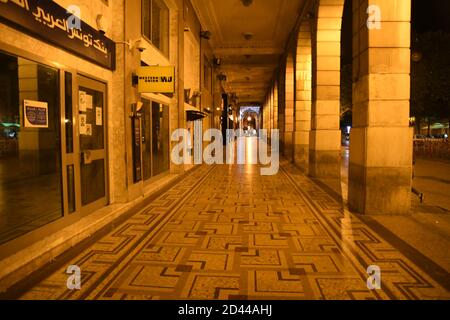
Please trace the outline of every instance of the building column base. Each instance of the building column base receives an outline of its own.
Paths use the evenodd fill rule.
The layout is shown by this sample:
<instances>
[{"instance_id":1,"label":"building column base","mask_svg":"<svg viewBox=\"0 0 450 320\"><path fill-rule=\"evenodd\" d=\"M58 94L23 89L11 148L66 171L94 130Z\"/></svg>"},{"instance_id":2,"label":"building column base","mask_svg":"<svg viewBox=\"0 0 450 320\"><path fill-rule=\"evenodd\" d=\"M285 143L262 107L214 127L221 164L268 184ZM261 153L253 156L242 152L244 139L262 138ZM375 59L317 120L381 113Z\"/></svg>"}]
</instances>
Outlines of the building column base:
<instances>
[{"instance_id":1,"label":"building column base","mask_svg":"<svg viewBox=\"0 0 450 320\"><path fill-rule=\"evenodd\" d=\"M341 158L340 151L336 150L329 151L317 150L309 150L309 176L316 178L340 178L340 170Z\"/></svg>"},{"instance_id":2,"label":"building column base","mask_svg":"<svg viewBox=\"0 0 450 320\"><path fill-rule=\"evenodd\" d=\"M307 144L299 145L301 144L294 144L294 163L297 165L301 172L306 174L308 173L309 163L309 145Z\"/></svg>"},{"instance_id":3,"label":"building column base","mask_svg":"<svg viewBox=\"0 0 450 320\"><path fill-rule=\"evenodd\" d=\"M410 213L411 205L411 185L412 167L366 167L356 164L350 163L349 168L349 195L348 202L350 210L363 214L387 214L402 215Z\"/></svg>"},{"instance_id":4,"label":"building column base","mask_svg":"<svg viewBox=\"0 0 450 320\"><path fill-rule=\"evenodd\" d=\"M294 153L293 146L293 132L284 132L283 147L283 155L287 160L292 161L293 159L293 151Z\"/></svg>"}]
</instances>

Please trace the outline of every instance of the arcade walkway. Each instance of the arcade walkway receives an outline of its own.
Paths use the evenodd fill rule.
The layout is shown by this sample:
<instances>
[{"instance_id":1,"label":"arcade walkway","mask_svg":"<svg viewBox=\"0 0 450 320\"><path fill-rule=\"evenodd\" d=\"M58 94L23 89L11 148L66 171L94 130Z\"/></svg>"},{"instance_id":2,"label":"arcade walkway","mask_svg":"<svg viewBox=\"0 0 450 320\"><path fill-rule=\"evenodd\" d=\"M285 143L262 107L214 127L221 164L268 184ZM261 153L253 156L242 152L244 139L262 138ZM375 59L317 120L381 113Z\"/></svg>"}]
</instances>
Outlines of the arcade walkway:
<instances>
[{"instance_id":1,"label":"arcade walkway","mask_svg":"<svg viewBox=\"0 0 450 320\"><path fill-rule=\"evenodd\" d=\"M23 299L421 299L450 298L448 275L445 281L436 280L422 270L430 270L430 265L422 265L407 258L399 244L387 241L357 217L341 209L341 205L314 183L288 164L284 163L276 176L261 176L257 165L202 166L195 169L181 181L165 189L143 209L120 224L112 231L92 238L89 244L78 247L17 286L14 295ZM81 290L70 291L65 287L68 276L65 271L69 265L78 265L82 272ZM381 269L382 290L368 290L366 283L368 265L378 265Z\"/></svg>"}]
</instances>

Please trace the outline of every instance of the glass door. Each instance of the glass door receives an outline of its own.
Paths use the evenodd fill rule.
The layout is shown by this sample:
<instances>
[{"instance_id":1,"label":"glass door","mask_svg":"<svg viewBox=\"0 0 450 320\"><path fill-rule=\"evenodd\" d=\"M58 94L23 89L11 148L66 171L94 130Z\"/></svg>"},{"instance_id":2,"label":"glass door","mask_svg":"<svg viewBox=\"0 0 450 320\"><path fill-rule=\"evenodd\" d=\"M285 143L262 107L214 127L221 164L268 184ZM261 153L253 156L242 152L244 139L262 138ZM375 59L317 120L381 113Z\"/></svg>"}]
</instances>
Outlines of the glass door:
<instances>
[{"instance_id":1,"label":"glass door","mask_svg":"<svg viewBox=\"0 0 450 320\"><path fill-rule=\"evenodd\" d=\"M152 102L152 164L153 166L152 171L154 176L155 176L169 170L169 151L168 147L169 135L169 124L168 111L169 107L165 105L154 102Z\"/></svg>"},{"instance_id":2,"label":"glass door","mask_svg":"<svg viewBox=\"0 0 450 320\"><path fill-rule=\"evenodd\" d=\"M153 177L168 171L169 169L169 106L156 102L143 99L142 118L142 144L143 166L143 174L145 182Z\"/></svg>"},{"instance_id":3,"label":"glass door","mask_svg":"<svg viewBox=\"0 0 450 320\"><path fill-rule=\"evenodd\" d=\"M106 123L105 119L106 105L106 84L82 76L78 76L78 125L80 162L78 194L82 213L88 213L107 205L107 170L106 147Z\"/></svg>"}]
</instances>

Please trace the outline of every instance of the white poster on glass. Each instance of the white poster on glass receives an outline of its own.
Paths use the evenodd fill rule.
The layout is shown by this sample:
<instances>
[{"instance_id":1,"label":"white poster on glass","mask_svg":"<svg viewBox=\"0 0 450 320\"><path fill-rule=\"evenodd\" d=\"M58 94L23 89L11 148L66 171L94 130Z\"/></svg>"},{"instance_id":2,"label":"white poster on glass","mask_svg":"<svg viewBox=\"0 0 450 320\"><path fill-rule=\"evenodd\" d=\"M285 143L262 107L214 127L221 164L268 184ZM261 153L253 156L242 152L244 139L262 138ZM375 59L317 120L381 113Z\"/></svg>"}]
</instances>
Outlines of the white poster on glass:
<instances>
[{"instance_id":1,"label":"white poster on glass","mask_svg":"<svg viewBox=\"0 0 450 320\"><path fill-rule=\"evenodd\" d=\"M102 122L103 124L102 108L96 107L96 124L97 126L101 126L103 125Z\"/></svg>"},{"instance_id":2,"label":"white poster on glass","mask_svg":"<svg viewBox=\"0 0 450 320\"><path fill-rule=\"evenodd\" d=\"M86 94L86 109L91 110L93 109L93 96L88 94Z\"/></svg>"},{"instance_id":3,"label":"white poster on glass","mask_svg":"<svg viewBox=\"0 0 450 320\"><path fill-rule=\"evenodd\" d=\"M87 95L86 92L82 91L79 91L79 111L82 112L86 112L86 106L87 102L86 99Z\"/></svg>"},{"instance_id":4,"label":"white poster on glass","mask_svg":"<svg viewBox=\"0 0 450 320\"><path fill-rule=\"evenodd\" d=\"M90 124L86 124L86 131L85 135L88 136L92 136L92 125Z\"/></svg>"},{"instance_id":5,"label":"white poster on glass","mask_svg":"<svg viewBox=\"0 0 450 320\"><path fill-rule=\"evenodd\" d=\"M48 128L48 103L44 102L28 100L24 100L24 127L29 128Z\"/></svg>"},{"instance_id":6,"label":"white poster on glass","mask_svg":"<svg viewBox=\"0 0 450 320\"><path fill-rule=\"evenodd\" d=\"M79 117L79 127L80 135L86 135L86 130L87 122L86 124L87 119L86 118L86 114L80 114Z\"/></svg>"}]
</instances>

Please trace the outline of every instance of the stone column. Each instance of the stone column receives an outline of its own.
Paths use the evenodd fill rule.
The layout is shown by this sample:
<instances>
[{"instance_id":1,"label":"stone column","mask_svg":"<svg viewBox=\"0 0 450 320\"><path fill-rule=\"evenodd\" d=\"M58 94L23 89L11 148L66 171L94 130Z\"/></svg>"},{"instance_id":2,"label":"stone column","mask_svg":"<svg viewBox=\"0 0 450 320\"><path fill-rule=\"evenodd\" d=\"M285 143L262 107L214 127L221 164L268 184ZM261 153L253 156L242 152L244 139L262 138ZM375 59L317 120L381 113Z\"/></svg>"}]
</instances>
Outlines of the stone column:
<instances>
[{"instance_id":1,"label":"stone column","mask_svg":"<svg viewBox=\"0 0 450 320\"><path fill-rule=\"evenodd\" d=\"M293 160L293 143L294 121L294 113L295 99L294 95L295 85L295 78L294 57L289 53L286 61L285 82L285 89L284 104L285 108L284 137L284 147L283 151L284 155L289 161Z\"/></svg>"},{"instance_id":2,"label":"stone column","mask_svg":"<svg viewBox=\"0 0 450 320\"><path fill-rule=\"evenodd\" d=\"M281 71L277 80L278 85L277 89L278 101L278 127L280 131L279 135L280 141L279 145L280 147L280 153L284 155L285 137L285 125L286 121L285 106L286 106L285 101L285 97L286 93L285 88L285 79L286 75L285 72ZM281 65L279 69L283 70L285 69L285 65Z\"/></svg>"},{"instance_id":3,"label":"stone column","mask_svg":"<svg viewBox=\"0 0 450 320\"><path fill-rule=\"evenodd\" d=\"M262 115L263 124L262 128L258 128L260 129L266 129L268 134L270 130L270 98L269 100L270 95L268 93L267 96L266 96L263 108L263 117Z\"/></svg>"},{"instance_id":4,"label":"stone column","mask_svg":"<svg viewBox=\"0 0 450 320\"><path fill-rule=\"evenodd\" d=\"M269 93L268 101L269 105L269 121L268 136L270 142L270 139L273 127L273 90L271 86Z\"/></svg>"},{"instance_id":5,"label":"stone column","mask_svg":"<svg viewBox=\"0 0 450 320\"><path fill-rule=\"evenodd\" d=\"M273 86L272 98L273 100L273 124L272 128L275 129L279 129L279 107L278 100L279 102L278 95L278 83L275 79Z\"/></svg>"},{"instance_id":6,"label":"stone column","mask_svg":"<svg viewBox=\"0 0 450 320\"><path fill-rule=\"evenodd\" d=\"M340 176L340 163L341 133L339 129L340 109L340 61L341 27L344 0L319 0L316 15L316 21L314 25L312 45L313 49L312 112L312 128L310 136L309 165L309 173L312 177L323 178L334 178Z\"/></svg>"},{"instance_id":7,"label":"stone column","mask_svg":"<svg viewBox=\"0 0 450 320\"><path fill-rule=\"evenodd\" d=\"M127 136L127 122L129 118L128 107L125 98L126 75L129 71L125 63L128 49L127 45L121 44L116 45L116 68L112 75L112 81L108 89L112 98L108 103L108 119L109 152L109 173L110 203L123 203L129 201L128 192L128 178L129 173L127 165L128 157L128 147L131 140L131 136ZM127 19L127 14L125 14L125 8L127 4L123 1L116 1L111 3L112 9L111 15L108 19L110 22L110 30L107 35L113 39L128 39L125 33L125 26Z\"/></svg>"},{"instance_id":8,"label":"stone column","mask_svg":"<svg viewBox=\"0 0 450 320\"><path fill-rule=\"evenodd\" d=\"M308 173L309 153L309 144L311 125L311 90L312 70L311 27L309 21L306 21L301 24L298 37L296 67L296 85L295 118L294 147L294 161L304 173Z\"/></svg>"},{"instance_id":9,"label":"stone column","mask_svg":"<svg viewBox=\"0 0 450 320\"><path fill-rule=\"evenodd\" d=\"M354 57L353 68L353 128L351 134L349 176L349 208L363 214L404 214L409 213L411 202L412 160L412 131L409 127L410 71L410 30L411 0L369 0L353 1L353 23L354 27L353 44ZM368 27L367 22L368 18L374 19L378 13L381 13L379 24L373 23ZM372 7L369 16L367 10L372 4L379 7Z\"/></svg>"}]
</instances>

